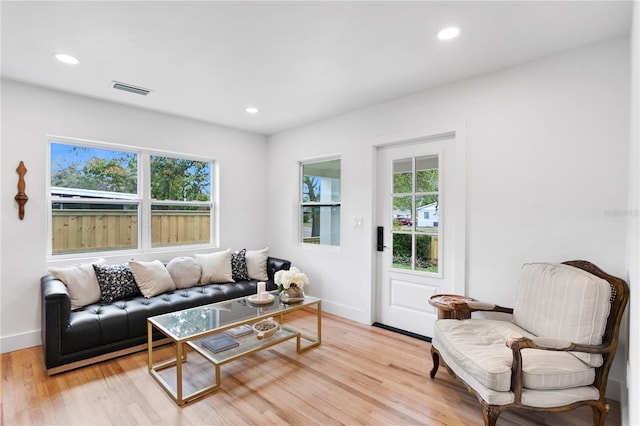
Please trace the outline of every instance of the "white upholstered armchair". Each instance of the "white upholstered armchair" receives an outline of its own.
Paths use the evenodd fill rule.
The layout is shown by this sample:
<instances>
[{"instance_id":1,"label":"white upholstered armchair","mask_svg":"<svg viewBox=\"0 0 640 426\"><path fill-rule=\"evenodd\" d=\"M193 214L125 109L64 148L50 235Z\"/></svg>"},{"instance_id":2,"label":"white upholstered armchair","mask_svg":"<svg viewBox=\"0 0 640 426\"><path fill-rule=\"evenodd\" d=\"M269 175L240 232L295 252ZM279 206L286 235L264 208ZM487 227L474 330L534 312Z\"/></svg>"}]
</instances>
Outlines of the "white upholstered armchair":
<instances>
[{"instance_id":1,"label":"white upholstered armchair","mask_svg":"<svg viewBox=\"0 0 640 426\"><path fill-rule=\"evenodd\" d=\"M518 296L513 309L477 302L457 302L450 308L472 312L483 311L512 313L512 321L470 318L465 320L441 319L436 322L432 346L433 368L429 375L434 379L441 360L445 363L450 373L462 380L481 403L485 425L495 425L501 412L511 409L525 409L537 411L567 411L583 405L591 405L593 413L594 425L602 425L609 408L605 397L608 375L616 351L621 320L629 297L629 287L625 281L607 274L587 261L569 261L562 264L535 263L523 265Z\"/></svg>"}]
</instances>

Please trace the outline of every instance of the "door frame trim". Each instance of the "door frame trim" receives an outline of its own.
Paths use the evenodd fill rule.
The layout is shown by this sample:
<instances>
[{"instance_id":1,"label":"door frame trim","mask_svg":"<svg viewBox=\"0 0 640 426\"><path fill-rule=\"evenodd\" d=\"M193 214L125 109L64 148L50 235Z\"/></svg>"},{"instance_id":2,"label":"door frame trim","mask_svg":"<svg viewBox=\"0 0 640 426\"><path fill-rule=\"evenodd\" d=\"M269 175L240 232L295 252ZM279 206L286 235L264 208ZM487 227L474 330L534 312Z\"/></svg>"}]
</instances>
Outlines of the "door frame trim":
<instances>
[{"instance_id":1,"label":"door frame trim","mask_svg":"<svg viewBox=\"0 0 640 426\"><path fill-rule=\"evenodd\" d=\"M466 148L467 126L466 119L456 122L412 129L401 132L381 135L372 139L372 171L371 182L377 182L378 168L378 154L381 149L397 146L406 145L431 139L437 139L448 136L454 140L454 152L456 168L457 182L462 186L462 190L446 195L455 200L455 205L459 206L453 214L452 219L456 230L454 238L455 255L454 280L454 290L456 294L468 295L467 262L467 156ZM379 258L375 243L376 238L378 195L378 187L377 183L372 186L372 196L371 215L373 222L371 229L371 269L372 284L370 288L370 324L374 323L378 317L377 306L378 288L379 284L378 269Z\"/></svg>"}]
</instances>

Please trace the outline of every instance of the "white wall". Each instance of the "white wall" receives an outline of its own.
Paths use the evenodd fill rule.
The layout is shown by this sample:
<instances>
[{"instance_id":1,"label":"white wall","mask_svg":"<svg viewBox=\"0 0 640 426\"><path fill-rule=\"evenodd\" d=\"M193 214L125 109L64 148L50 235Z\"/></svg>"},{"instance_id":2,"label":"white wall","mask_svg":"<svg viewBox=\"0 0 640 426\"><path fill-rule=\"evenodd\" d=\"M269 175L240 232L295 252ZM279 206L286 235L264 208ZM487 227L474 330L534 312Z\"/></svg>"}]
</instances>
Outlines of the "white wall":
<instances>
[{"instance_id":1,"label":"white wall","mask_svg":"<svg viewBox=\"0 0 640 426\"><path fill-rule=\"evenodd\" d=\"M371 302L374 251L373 228L373 142L389 135L466 121L467 171L467 285L469 295L513 307L518 287L519 271L524 262L587 259L614 275L624 276L626 269L625 234L627 221L618 214L627 208L627 157L629 145L629 44L627 39L619 39L562 54L371 107L269 137L269 163L279 166L269 168L269 244L276 252L289 259L308 273L312 282L308 292L322 297L324 309L364 323L374 320ZM336 250L302 246L297 243L298 160L339 153L342 158L342 245ZM611 378L624 381L624 356L620 356ZM354 228L352 221L359 216L364 217L365 229Z\"/></svg>"},{"instance_id":2,"label":"white wall","mask_svg":"<svg viewBox=\"0 0 640 426\"><path fill-rule=\"evenodd\" d=\"M629 134L629 43L625 40L615 40L410 96L269 137L268 149L262 136L3 80L0 167L2 173L0 212L0 351L5 352L40 343L39 279L47 265L45 257L45 175L47 134L174 150L216 158L221 166L221 247L259 247L269 242L273 254L290 259L311 276L310 293L324 298L324 309L366 323L372 321L371 298L373 278L373 141L391 135L466 121L467 153L467 286L469 295L511 306L515 300L520 265L528 261L558 261L581 258L593 261L608 272L631 278L633 306L640 304L637 292L632 291L638 278L638 234L621 213L627 211L628 183L627 158L630 146L638 148L638 77L634 76L635 103L631 138ZM341 246L335 249L297 245L298 161L340 153L343 170ZM21 159L28 166L26 220L18 221L15 201L17 175L13 172ZM638 360L637 309L631 309L630 359ZM618 356L611 380L624 382L624 356ZM637 400L640 380L637 367L630 382L630 401ZM635 4L633 49L638 50L638 8ZM640 424L637 405L629 411L630 424ZM354 228L353 219L364 216L365 228ZM636 252L625 250L626 232L633 236L629 242ZM636 179L628 190L637 194L639 185ZM264 215L255 213L255 206L266 206ZM546 211L547 222L540 221L540 210ZM629 162L638 169L640 158ZM178 253L165 253L166 260Z\"/></svg>"},{"instance_id":3,"label":"white wall","mask_svg":"<svg viewBox=\"0 0 640 426\"><path fill-rule=\"evenodd\" d=\"M2 81L2 118L1 167L3 171L1 186L3 196L0 206L1 220L1 269L0 284L1 348L3 352L40 344L40 279L46 268L46 198L45 189L47 148L47 135L55 135L181 152L217 159L220 170L220 248L262 248L266 242L266 220L256 207L266 205L266 137L259 135L230 129L201 122L45 89L10 81ZM28 200L24 220L20 222L13 197L17 191L17 175L14 170L22 159L28 170L25 177ZM194 252L181 250L135 257L150 260L154 258L168 260L175 256ZM112 263L125 262L129 258L115 255L107 259Z\"/></svg>"},{"instance_id":4,"label":"white wall","mask_svg":"<svg viewBox=\"0 0 640 426\"><path fill-rule=\"evenodd\" d=\"M640 367L638 363L640 356L640 337L638 331L638 324L640 324L640 294L638 284L640 280L640 141L640 3L634 2L631 43L631 114L629 161L629 188L628 229L627 278L631 288L630 303L628 309L632 333L631 331L629 338L629 350L627 358L628 378L628 398L625 404L628 408L628 412L623 411L624 424L640 426L640 407L637 403L640 399ZM629 401L636 401L636 403L629 403Z\"/></svg>"}]
</instances>

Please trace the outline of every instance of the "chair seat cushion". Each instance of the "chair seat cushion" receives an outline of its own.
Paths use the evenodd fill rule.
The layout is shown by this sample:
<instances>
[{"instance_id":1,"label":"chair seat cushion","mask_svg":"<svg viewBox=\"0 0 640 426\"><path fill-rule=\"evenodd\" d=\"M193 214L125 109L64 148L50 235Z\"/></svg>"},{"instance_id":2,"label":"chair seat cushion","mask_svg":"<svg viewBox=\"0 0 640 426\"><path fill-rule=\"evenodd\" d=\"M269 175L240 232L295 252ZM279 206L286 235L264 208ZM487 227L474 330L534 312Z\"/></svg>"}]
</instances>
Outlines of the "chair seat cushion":
<instances>
[{"instance_id":1,"label":"chair seat cushion","mask_svg":"<svg viewBox=\"0 0 640 426\"><path fill-rule=\"evenodd\" d=\"M440 353L450 367L455 364L486 387L498 391L509 391L511 383L512 352L505 342L510 337L535 337L511 322L482 319L462 320L436 320L432 344ZM523 363L524 388L542 390L571 388L591 385L595 377L595 370L568 352L526 349L522 351Z\"/></svg>"}]
</instances>

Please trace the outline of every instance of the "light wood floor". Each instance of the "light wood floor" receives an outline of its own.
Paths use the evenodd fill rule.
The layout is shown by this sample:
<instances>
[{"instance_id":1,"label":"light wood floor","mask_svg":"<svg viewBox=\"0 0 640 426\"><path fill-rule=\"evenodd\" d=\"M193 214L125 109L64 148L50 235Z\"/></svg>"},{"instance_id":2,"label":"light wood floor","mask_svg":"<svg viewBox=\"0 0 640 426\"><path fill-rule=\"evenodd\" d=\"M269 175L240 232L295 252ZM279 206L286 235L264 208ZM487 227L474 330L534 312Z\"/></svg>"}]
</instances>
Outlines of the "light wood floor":
<instances>
[{"instance_id":1,"label":"light wood floor","mask_svg":"<svg viewBox=\"0 0 640 426\"><path fill-rule=\"evenodd\" d=\"M293 340L238 361L222 366L222 390L179 408L147 373L146 351L50 377L45 374L40 346L2 355L1 419L4 425L236 425L249 424L396 425L482 425L482 416L478 402L441 367L435 380L428 378L431 362L429 343L378 328L359 324L330 315L323 315L323 345L302 354L296 353ZM591 409L584 407L567 413L547 414L508 412L499 417L498 425L591 425ZM287 321L303 327L313 327L315 314L293 314ZM620 425L619 406L613 402L606 425ZM170 357L172 352L169 345L158 349L158 356ZM196 362L196 356L190 356L189 363Z\"/></svg>"}]
</instances>

